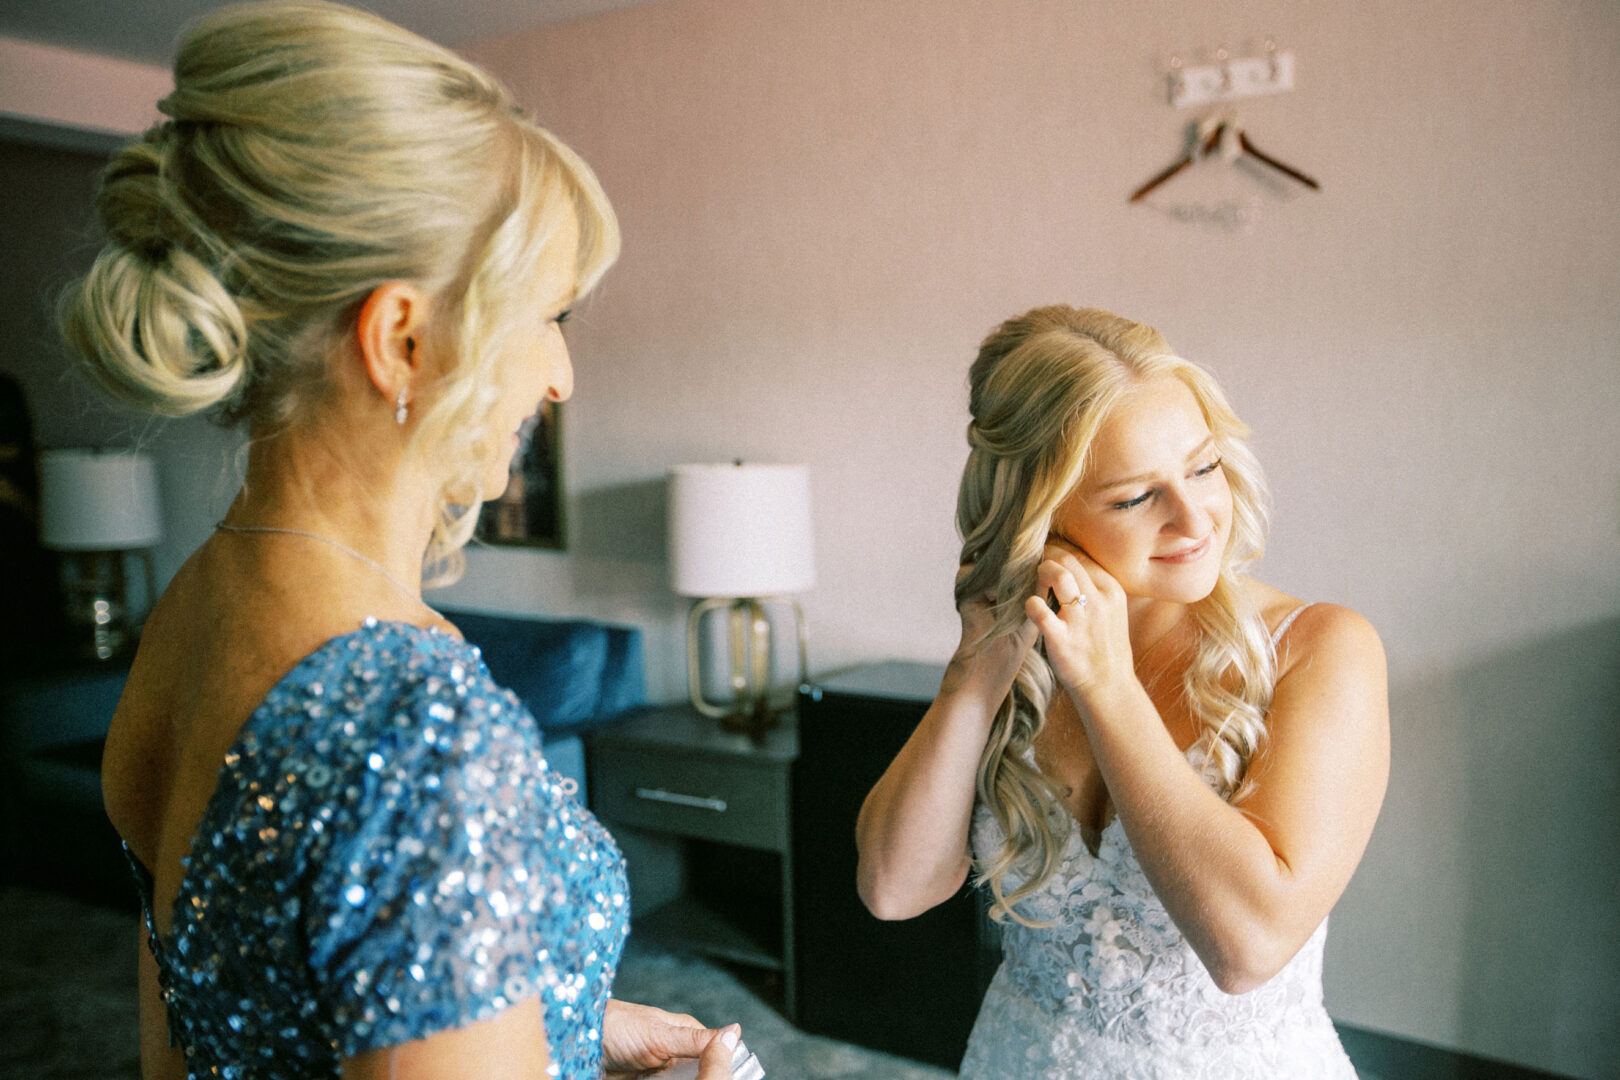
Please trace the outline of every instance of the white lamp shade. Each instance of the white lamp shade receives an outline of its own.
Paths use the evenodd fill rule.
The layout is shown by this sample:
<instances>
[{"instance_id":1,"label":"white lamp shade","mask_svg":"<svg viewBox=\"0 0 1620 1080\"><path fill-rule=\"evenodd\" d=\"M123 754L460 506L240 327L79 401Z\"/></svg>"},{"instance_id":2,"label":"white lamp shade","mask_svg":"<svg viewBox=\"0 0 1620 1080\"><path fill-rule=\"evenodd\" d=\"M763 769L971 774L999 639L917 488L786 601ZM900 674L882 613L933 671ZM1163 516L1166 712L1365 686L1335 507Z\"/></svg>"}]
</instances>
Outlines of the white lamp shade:
<instances>
[{"instance_id":1,"label":"white lamp shade","mask_svg":"<svg viewBox=\"0 0 1620 1080\"><path fill-rule=\"evenodd\" d=\"M668 537L671 587L678 594L696 597L757 597L801 593L814 586L815 576L808 465L724 464L679 465L670 471Z\"/></svg>"},{"instance_id":2,"label":"white lamp shade","mask_svg":"<svg viewBox=\"0 0 1620 1080\"><path fill-rule=\"evenodd\" d=\"M162 537L160 507L154 463L148 455L130 452L99 452L91 450L54 450L40 454L40 541L45 548L69 551L108 551L142 549L156 544Z\"/></svg>"}]
</instances>

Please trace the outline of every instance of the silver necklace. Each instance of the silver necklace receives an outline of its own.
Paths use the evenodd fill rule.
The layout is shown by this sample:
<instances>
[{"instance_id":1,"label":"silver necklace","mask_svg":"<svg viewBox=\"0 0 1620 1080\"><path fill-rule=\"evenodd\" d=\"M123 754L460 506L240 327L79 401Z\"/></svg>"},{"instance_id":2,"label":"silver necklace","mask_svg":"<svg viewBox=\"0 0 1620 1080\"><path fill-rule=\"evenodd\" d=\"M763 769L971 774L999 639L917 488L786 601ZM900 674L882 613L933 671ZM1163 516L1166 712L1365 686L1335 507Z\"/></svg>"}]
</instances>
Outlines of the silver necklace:
<instances>
[{"instance_id":1,"label":"silver necklace","mask_svg":"<svg viewBox=\"0 0 1620 1080\"><path fill-rule=\"evenodd\" d=\"M419 604L423 603L418 593L412 590L376 561L355 549L335 539L319 534L298 529L262 526L237 526L221 521L216 524L216 529L241 534L277 534L299 536L323 542L344 552L374 569L391 583L408 599Z\"/></svg>"}]
</instances>

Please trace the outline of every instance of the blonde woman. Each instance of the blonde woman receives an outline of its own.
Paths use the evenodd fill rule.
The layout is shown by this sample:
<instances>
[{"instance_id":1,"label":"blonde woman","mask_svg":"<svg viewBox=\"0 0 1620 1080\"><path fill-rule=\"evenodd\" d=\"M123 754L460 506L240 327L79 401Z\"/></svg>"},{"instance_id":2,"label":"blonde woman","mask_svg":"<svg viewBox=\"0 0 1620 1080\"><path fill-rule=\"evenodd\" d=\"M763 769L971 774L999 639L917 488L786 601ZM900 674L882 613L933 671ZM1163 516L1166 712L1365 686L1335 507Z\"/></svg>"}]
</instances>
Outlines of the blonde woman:
<instances>
[{"instance_id":1,"label":"blonde woman","mask_svg":"<svg viewBox=\"0 0 1620 1080\"><path fill-rule=\"evenodd\" d=\"M964 553L955 591L964 633L935 702L864 804L858 824L860 894L878 918L907 919L951 897L975 866L1004 925L1004 958L982 1005L961 1070L964 1077L1355 1079L1320 1000L1326 917L1351 877L1373 829L1388 775L1385 661L1376 632L1352 610L1298 600L1243 573L1264 543L1264 486L1241 425L1208 373L1174 355L1156 330L1098 310L1048 306L1007 321L985 340L971 372L970 449L957 508Z\"/></svg>"},{"instance_id":2,"label":"blonde woman","mask_svg":"<svg viewBox=\"0 0 1620 1080\"><path fill-rule=\"evenodd\" d=\"M450 574L479 503L502 492L521 426L543 401L569 397L573 376L561 323L617 255L618 227L595 177L571 150L524 119L496 83L451 53L372 16L330 3L268 3L221 9L199 21L181 41L164 121L109 166L98 203L110 242L64 306L64 329L97 379L119 398L162 415L214 410L249 426L246 481L218 529L179 570L151 616L107 742L103 776L107 812L125 840L145 911L139 974L144 1077L519 1079L633 1074L699 1056L703 1080L727 1077L737 1032L609 999L628 912L623 862L611 839L546 765L533 719L421 596L424 567Z\"/></svg>"}]
</instances>

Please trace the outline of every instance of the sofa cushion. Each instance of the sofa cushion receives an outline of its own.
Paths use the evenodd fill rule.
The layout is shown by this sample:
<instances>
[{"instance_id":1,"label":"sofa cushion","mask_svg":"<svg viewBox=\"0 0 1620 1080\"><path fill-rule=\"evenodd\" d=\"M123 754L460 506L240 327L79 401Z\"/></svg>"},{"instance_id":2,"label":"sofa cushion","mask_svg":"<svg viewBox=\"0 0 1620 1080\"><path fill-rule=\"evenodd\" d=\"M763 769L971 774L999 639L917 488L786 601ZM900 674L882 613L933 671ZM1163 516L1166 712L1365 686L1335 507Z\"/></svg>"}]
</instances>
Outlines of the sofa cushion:
<instances>
[{"instance_id":1,"label":"sofa cushion","mask_svg":"<svg viewBox=\"0 0 1620 1080\"><path fill-rule=\"evenodd\" d=\"M516 693L534 715L543 733L584 730L644 702L640 630L585 620L558 620L446 610L443 615L459 628L468 641L478 646L494 680Z\"/></svg>"},{"instance_id":2,"label":"sofa cushion","mask_svg":"<svg viewBox=\"0 0 1620 1080\"><path fill-rule=\"evenodd\" d=\"M128 675L127 665L112 664L103 669L87 667L25 677L0 685L0 756L8 760L52 746L105 736Z\"/></svg>"}]
</instances>

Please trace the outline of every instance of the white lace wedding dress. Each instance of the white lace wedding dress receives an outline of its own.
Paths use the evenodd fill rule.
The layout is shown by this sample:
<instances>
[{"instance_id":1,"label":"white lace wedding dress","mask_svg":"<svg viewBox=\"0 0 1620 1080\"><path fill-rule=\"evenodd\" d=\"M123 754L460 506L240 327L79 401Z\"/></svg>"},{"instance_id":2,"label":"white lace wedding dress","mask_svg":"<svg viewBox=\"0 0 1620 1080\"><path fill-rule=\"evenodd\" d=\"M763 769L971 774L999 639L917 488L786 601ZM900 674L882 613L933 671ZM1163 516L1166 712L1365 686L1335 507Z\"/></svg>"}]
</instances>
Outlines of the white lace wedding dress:
<instances>
[{"instance_id":1,"label":"white lace wedding dress","mask_svg":"<svg viewBox=\"0 0 1620 1080\"><path fill-rule=\"evenodd\" d=\"M1220 991L1153 891L1117 817L1102 832L1096 856L1084 844L1078 827L1072 828L1060 868L1042 888L1018 904L1021 914L1052 925L1034 929L1009 920L1003 924L1003 960L985 996L961 1068L961 1077L982 1080L1357 1080L1322 1004L1321 979L1326 920L1285 967L1261 987L1239 996ZM976 854L991 854L1001 849L1003 835L991 812L981 804L974 811L972 838ZM1007 892L1020 880L1009 873Z\"/></svg>"}]
</instances>

